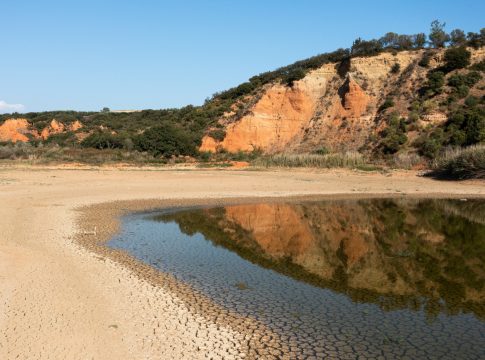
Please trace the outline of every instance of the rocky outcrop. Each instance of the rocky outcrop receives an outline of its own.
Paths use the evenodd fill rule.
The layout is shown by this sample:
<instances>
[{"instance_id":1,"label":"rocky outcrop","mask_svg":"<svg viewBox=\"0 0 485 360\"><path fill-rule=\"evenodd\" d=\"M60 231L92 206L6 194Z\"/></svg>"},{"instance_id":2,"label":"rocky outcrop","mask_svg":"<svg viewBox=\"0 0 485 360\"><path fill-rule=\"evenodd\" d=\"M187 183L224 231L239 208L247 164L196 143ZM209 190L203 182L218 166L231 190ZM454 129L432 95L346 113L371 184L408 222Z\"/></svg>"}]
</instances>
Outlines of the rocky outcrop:
<instances>
[{"instance_id":1,"label":"rocky outcrop","mask_svg":"<svg viewBox=\"0 0 485 360\"><path fill-rule=\"evenodd\" d=\"M364 116L372 99L353 76L349 74L342 79L337 72L337 64L329 64L311 72L303 79L294 83L292 87L276 84L267 88L261 98L251 109L249 114L234 122L226 124L226 137L220 143L209 136L204 136L200 150L213 152L220 148L230 152L249 151L260 149L269 153L285 151L297 144L305 141L310 130L320 129L319 124L323 118L327 126L339 129L343 119L357 119Z\"/></svg>"},{"instance_id":2,"label":"rocky outcrop","mask_svg":"<svg viewBox=\"0 0 485 360\"><path fill-rule=\"evenodd\" d=\"M76 131L82 128L83 127L82 123L78 120L74 121L71 125L70 123L69 129L72 131Z\"/></svg>"},{"instance_id":3,"label":"rocky outcrop","mask_svg":"<svg viewBox=\"0 0 485 360\"><path fill-rule=\"evenodd\" d=\"M57 120L53 119L49 125L49 126L43 129L41 133L41 137L45 140L46 139L51 135L61 133L65 131L65 127L64 124L58 122Z\"/></svg>"},{"instance_id":4,"label":"rocky outcrop","mask_svg":"<svg viewBox=\"0 0 485 360\"><path fill-rule=\"evenodd\" d=\"M434 124L438 124L442 123L446 121L448 117L447 116L445 113L437 112L433 112L435 113L427 114L423 115L421 119L424 122L429 122Z\"/></svg>"},{"instance_id":5,"label":"rocky outcrop","mask_svg":"<svg viewBox=\"0 0 485 360\"><path fill-rule=\"evenodd\" d=\"M286 87L279 84L269 88L251 110L250 114L233 123L227 124L224 141L218 142L209 136L204 137L200 150L213 152L220 148L230 152L249 151L260 149L268 153L282 152L294 146L305 141L309 131L322 128L320 124L324 119L325 125L338 130L345 119L361 119L366 114L371 98L350 74L342 81L339 77L334 66L327 66L322 69L312 72L302 80L295 83L293 87ZM325 135L319 130L320 136Z\"/></svg>"},{"instance_id":6,"label":"rocky outcrop","mask_svg":"<svg viewBox=\"0 0 485 360\"><path fill-rule=\"evenodd\" d=\"M67 126L62 123L58 122L55 118L50 122L49 126L44 128L41 133L41 138L45 140L49 138L52 135L62 133L68 131L76 131L82 128L82 124L77 120L71 124Z\"/></svg>"},{"instance_id":7,"label":"rocky outcrop","mask_svg":"<svg viewBox=\"0 0 485 360\"><path fill-rule=\"evenodd\" d=\"M39 136L36 132L31 130L31 126L27 119L20 118L18 119L7 119L0 127L0 141L5 142L9 142L9 141L14 143L18 141L25 142L29 141L28 134L34 135L34 137Z\"/></svg>"},{"instance_id":8,"label":"rocky outcrop","mask_svg":"<svg viewBox=\"0 0 485 360\"><path fill-rule=\"evenodd\" d=\"M309 81L296 82L292 88L281 85L276 85L268 89L261 98L251 110L250 114L244 116L238 121L227 126L225 138L222 142L218 142L208 136L203 139L200 151L216 151L219 146L230 152L249 151L260 149L270 150L274 152L283 151L286 144L294 139L308 124L314 113L318 98L314 94L315 89Z\"/></svg>"},{"instance_id":9,"label":"rocky outcrop","mask_svg":"<svg viewBox=\"0 0 485 360\"><path fill-rule=\"evenodd\" d=\"M69 125L66 125L53 119L48 126L43 129L40 133L34 129L28 120L23 118L13 118L11 119L7 119L4 123L0 125L0 141L7 142L12 142L14 143L19 141L23 142L27 142L33 139L39 139L46 140L52 135L62 133L68 131L76 131L82 128L82 124L77 120Z\"/></svg>"},{"instance_id":10,"label":"rocky outcrop","mask_svg":"<svg viewBox=\"0 0 485 360\"><path fill-rule=\"evenodd\" d=\"M363 115L365 112L369 102L368 96L365 92L354 80L349 77L342 87L343 95L343 99L342 104L345 111L344 116L348 116L352 118L357 118Z\"/></svg>"}]
</instances>

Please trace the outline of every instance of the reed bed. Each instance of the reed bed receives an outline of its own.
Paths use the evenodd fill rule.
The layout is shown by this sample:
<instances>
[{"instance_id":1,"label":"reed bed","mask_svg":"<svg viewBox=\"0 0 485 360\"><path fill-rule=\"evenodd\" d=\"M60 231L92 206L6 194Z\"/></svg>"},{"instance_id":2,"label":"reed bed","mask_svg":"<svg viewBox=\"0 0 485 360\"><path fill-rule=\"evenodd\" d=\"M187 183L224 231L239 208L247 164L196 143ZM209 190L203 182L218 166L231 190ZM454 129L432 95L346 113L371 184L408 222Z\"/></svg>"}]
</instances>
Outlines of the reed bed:
<instances>
[{"instance_id":1,"label":"reed bed","mask_svg":"<svg viewBox=\"0 0 485 360\"><path fill-rule=\"evenodd\" d=\"M485 179L485 144L479 144L477 145L473 145L466 148L452 148L448 149L438 158L433 162L431 176L437 177L457 179Z\"/></svg>"},{"instance_id":2,"label":"reed bed","mask_svg":"<svg viewBox=\"0 0 485 360\"><path fill-rule=\"evenodd\" d=\"M343 153L336 153L320 155L321 154L278 154L259 157L253 161L253 166L272 167L283 167L287 168L296 167L323 168L334 168L338 167L343 168L357 168L366 166L366 162L362 154L355 152L347 152Z\"/></svg>"},{"instance_id":3,"label":"reed bed","mask_svg":"<svg viewBox=\"0 0 485 360\"><path fill-rule=\"evenodd\" d=\"M421 164L425 164L426 160L417 154L415 153L400 153L393 156L391 164L394 167L400 169L404 169L408 170L413 168Z\"/></svg>"}]
</instances>

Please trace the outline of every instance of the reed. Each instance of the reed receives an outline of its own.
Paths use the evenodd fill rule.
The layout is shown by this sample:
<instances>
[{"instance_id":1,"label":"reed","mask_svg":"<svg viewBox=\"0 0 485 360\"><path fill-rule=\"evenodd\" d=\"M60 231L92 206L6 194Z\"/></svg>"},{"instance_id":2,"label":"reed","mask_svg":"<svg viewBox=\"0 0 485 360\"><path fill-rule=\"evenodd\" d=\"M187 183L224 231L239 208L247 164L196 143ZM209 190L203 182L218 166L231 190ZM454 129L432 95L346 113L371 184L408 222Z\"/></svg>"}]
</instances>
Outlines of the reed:
<instances>
[{"instance_id":1,"label":"reed","mask_svg":"<svg viewBox=\"0 0 485 360\"><path fill-rule=\"evenodd\" d=\"M264 156L255 159L252 164L255 166L270 167L283 167L287 168L296 167L327 168L333 168L337 167L346 168L357 168L366 165L366 162L362 154L355 152L344 152L346 153L318 154L279 154Z\"/></svg>"},{"instance_id":2,"label":"reed","mask_svg":"<svg viewBox=\"0 0 485 360\"><path fill-rule=\"evenodd\" d=\"M477 145L473 145L466 148L452 148L448 149L438 158L433 162L431 176L437 177L457 179L485 179L485 144L479 144Z\"/></svg>"}]
</instances>

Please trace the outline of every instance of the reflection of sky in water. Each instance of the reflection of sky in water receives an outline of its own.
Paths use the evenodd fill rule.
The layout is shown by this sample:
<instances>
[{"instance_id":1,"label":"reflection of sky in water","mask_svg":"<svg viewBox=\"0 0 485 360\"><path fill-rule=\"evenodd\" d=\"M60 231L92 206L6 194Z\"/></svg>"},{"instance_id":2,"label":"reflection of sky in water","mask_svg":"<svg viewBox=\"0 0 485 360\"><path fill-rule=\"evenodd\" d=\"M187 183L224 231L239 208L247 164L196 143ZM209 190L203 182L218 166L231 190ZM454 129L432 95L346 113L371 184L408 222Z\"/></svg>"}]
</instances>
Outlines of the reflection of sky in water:
<instances>
[{"instance_id":1,"label":"reflection of sky in water","mask_svg":"<svg viewBox=\"0 0 485 360\"><path fill-rule=\"evenodd\" d=\"M297 341L299 345L308 344L313 348L323 346L327 349L334 347L340 357L346 354L362 354L369 357L381 355L401 357L407 355L413 358L484 358L485 324L472 314L461 314L450 316L442 313L430 322L423 311L399 310L386 312L376 305L356 303L345 295L300 282L271 270L262 268L243 259L236 254L220 246L215 246L198 233L192 236L184 235L174 221L166 223L153 221L146 215L130 215L124 219L122 232L111 241L108 246L124 249L140 260L174 276L206 295L216 303L236 311L240 314L258 319L280 334Z\"/></svg>"}]
</instances>

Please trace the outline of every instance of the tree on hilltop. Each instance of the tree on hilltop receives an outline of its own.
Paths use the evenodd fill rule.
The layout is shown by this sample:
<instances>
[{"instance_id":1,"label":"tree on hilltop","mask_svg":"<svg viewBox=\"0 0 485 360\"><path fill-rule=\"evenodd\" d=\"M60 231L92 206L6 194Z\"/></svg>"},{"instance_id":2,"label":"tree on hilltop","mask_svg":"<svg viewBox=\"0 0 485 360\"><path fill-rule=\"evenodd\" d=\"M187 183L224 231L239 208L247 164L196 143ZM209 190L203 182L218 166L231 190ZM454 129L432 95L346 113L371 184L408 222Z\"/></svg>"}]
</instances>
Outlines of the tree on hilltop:
<instances>
[{"instance_id":1,"label":"tree on hilltop","mask_svg":"<svg viewBox=\"0 0 485 360\"><path fill-rule=\"evenodd\" d=\"M463 30L459 29L455 29L450 32L450 44L453 46L464 46L466 43L466 36Z\"/></svg>"},{"instance_id":2,"label":"tree on hilltop","mask_svg":"<svg viewBox=\"0 0 485 360\"><path fill-rule=\"evenodd\" d=\"M450 37L444 30L446 23L441 23L437 20L434 20L431 24L431 28L429 36L429 40L431 45L436 48L441 48L445 47L446 43L450 41Z\"/></svg>"}]
</instances>

